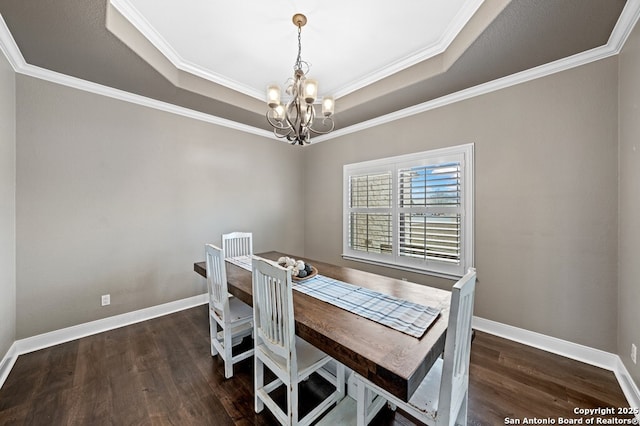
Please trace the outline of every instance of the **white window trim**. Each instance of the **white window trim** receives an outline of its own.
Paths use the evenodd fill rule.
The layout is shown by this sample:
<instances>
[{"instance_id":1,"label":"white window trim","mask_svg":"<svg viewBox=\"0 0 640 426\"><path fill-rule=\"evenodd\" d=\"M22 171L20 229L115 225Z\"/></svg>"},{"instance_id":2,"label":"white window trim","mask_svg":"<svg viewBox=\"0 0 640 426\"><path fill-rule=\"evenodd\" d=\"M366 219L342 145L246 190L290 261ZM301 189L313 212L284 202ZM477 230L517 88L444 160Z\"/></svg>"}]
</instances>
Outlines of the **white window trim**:
<instances>
[{"instance_id":1,"label":"white window trim","mask_svg":"<svg viewBox=\"0 0 640 426\"><path fill-rule=\"evenodd\" d=\"M343 165L343 251L342 255L343 259L448 278L460 278L468 268L474 266L474 143L467 144L381 159ZM461 261L459 265L445 265L438 262L412 262L410 258L399 261L398 250L398 218L397 209L398 193L397 174L398 169L410 165L414 166L420 163L430 164L450 161L453 159L461 161L462 172L462 244ZM393 236L394 240L392 256L372 253L366 253L350 249L349 244L349 177L354 175L371 173L390 170L393 175L392 186L393 208Z\"/></svg>"}]
</instances>

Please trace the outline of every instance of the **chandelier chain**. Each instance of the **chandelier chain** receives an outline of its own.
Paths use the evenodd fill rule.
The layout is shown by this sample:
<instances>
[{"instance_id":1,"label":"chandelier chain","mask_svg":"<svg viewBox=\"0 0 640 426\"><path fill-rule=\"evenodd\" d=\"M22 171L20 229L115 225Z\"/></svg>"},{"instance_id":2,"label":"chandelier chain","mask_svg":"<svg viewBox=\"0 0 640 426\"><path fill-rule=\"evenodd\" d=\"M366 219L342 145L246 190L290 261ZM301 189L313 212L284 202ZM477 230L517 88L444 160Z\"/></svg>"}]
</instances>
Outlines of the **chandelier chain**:
<instances>
[{"instance_id":1,"label":"chandelier chain","mask_svg":"<svg viewBox=\"0 0 640 426\"><path fill-rule=\"evenodd\" d=\"M301 50L301 30L302 26L298 25L298 53L294 69L302 69Z\"/></svg>"}]
</instances>

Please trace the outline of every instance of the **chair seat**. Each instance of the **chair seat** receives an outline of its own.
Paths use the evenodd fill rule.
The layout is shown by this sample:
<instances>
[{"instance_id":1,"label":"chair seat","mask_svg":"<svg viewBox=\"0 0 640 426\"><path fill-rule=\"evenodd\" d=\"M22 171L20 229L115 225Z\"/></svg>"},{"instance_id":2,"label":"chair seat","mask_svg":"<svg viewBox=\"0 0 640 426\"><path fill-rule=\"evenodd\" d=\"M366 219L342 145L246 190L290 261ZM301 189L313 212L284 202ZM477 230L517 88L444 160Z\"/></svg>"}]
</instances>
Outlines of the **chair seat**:
<instances>
[{"instance_id":1,"label":"chair seat","mask_svg":"<svg viewBox=\"0 0 640 426\"><path fill-rule=\"evenodd\" d=\"M253 308L241 301L234 297L229 298L229 315L228 322L233 323L245 320L249 320L253 315ZM222 320L222 315L216 310L212 309L212 313L215 315L218 320Z\"/></svg>"},{"instance_id":2,"label":"chair seat","mask_svg":"<svg viewBox=\"0 0 640 426\"><path fill-rule=\"evenodd\" d=\"M244 319L251 318L253 315L253 308L238 299L234 297L229 299L230 321L233 322L240 321Z\"/></svg>"},{"instance_id":3,"label":"chair seat","mask_svg":"<svg viewBox=\"0 0 640 426\"><path fill-rule=\"evenodd\" d=\"M439 397L439 385L441 381L442 375L443 362L442 358L438 358L431 368L410 399L408 404L425 415L435 419L437 413Z\"/></svg>"},{"instance_id":4,"label":"chair seat","mask_svg":"<svg viewBox=\"0 0 640 426\"><path fill-rule=\"evenodd\" d=\"M235 346L242 342L243 338L252 334L253 329L253 325L249 322L244 322L246 323L241 323L235 326L231 327L232 346ZM224 330L217 331L217 336L218 341L222 342L224 338Z\"/></svg>"},{"instance_id":5,"label":"chair seat","mask_svg":"<svg viewBox=\"0 0 640 426\"><path fill-rule=\"evenodd\" d=\"M323 360L330 361L331 359L323 352L296 335L296 344L295 348L297 353L298 371L298 375L303 376L305 371L316 365L319 362ZM287 369L287 362L284 358L266 349L262 344L255 349L259 350L278 366L283 371Z\"/></svg>"}]
</instances>

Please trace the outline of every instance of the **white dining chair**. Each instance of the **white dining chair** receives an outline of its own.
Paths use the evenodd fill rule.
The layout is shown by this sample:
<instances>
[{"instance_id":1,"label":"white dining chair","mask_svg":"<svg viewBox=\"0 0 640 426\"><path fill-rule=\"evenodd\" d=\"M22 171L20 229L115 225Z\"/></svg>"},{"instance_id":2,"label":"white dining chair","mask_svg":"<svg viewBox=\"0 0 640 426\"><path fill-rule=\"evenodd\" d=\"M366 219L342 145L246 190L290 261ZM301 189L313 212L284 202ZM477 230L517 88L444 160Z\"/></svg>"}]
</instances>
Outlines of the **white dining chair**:
<instances>
[{"instance_id":1,"label":"white dining chair","mask_svg":"<svg viewBox=\"0 0 640 426\"><path fill-rule=\"evenodd\" d=\"M228 293L226 271L222 250L216 246L208 244L205 246L207 278L207 284L209 295L209 314L211 349L211 356L219 354L223 361L225 370L225 378L233 377L233 364L250 357L254 351L253 346L249 349L233 355L232 351L234 342L238 343L245 337L251 335L253 331L253 308L234 297L230 297Z\"/></svg>"},{"instance_id":2,"label":"white dining chair","mask_svg":"<svg viewBox=\"0 0 640 426\"><path fill-rule=\"evenodd\" d=\"M473 312L476 277L476 270L472 268L453 286L444 353L443 357L437 359L432 367L407 403L354 372L357 389L357 426L368 425L378 411L387 403L393 408L398 407L426 425L447 426L458 424L466 426L468 394L469 366L472 332L471 324Z\"/></svg>"},{"instance_id":3,"label":"white dining chair","mask_svg":"<svg viewBox=\"0 0 640 426\"><path fill-rule=\"evenodd\" d=\"M253 256L252 232L230 232L232 233L222 234L222 240L223 244L224 258L246 256Z\"/></svg>"},{"instance_id":4,"label":"white dining chair","mask_svg":"<svg viewBox=\"0 0 640 426\"><path fill-rule=\"evenodd\" d=\"M255 412L260 413L265 405L282 425L308 425L343 398L345 393L344 366L295 334L295 328L291 272L271 261L254 256L253 261L253 286L255 329L255 370ZM299 383L309 377L313 372L317 372L335 386L335 390L307 414L304 418L300 419L298 407L299 395ZM287 398L286 411L282 410L269 394L282 385L285 385ZM264 370L265 366L275 374L276 379L265 385ZM335 364L335 376L322 368L333 360Z\"/></svg>"}]
</instances>

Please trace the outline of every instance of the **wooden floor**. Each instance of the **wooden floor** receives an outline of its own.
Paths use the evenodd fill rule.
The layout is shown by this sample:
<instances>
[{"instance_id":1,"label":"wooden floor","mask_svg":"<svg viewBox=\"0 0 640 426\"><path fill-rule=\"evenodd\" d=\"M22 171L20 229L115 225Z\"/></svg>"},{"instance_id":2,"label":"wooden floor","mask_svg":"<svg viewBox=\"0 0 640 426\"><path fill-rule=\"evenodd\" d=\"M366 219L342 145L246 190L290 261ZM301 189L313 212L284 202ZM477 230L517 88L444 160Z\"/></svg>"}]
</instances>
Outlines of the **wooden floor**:
<instances>
[{"instance_id":1,"label":"wooden floor","mask_svg":"<svg viewBox=\"0 0 640 426\"><path fill-rule=\"evenodd\" d=\"M234 378L225 381L221 362L209 353L207 309L202 306L170 315L103 333L20 356L0 392L0 425L270 425L276 422L266 410L258 416L253 411L253 358L236 365ZM539 418L579 418L573 408L623 407L627 404L613 373L486 334L477 332L472 347L468 421L470 425L505 425L510 419ZM378 425L411 425L412 421L400 413L384 409L373 422ZM320 378L312 377L305 385L300 399L308 404L325 391Z\"/></svg>"}]
</instances>

